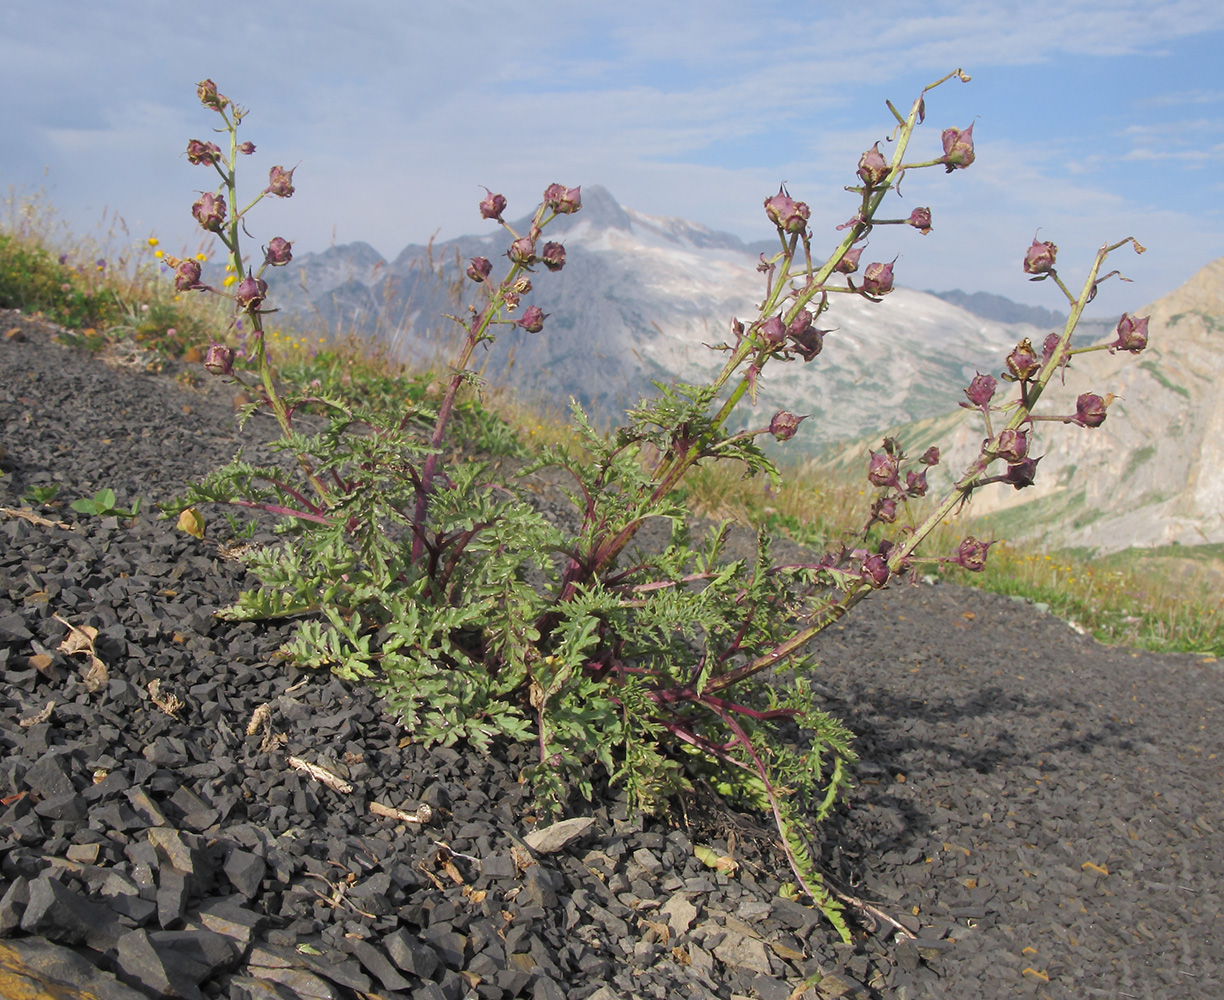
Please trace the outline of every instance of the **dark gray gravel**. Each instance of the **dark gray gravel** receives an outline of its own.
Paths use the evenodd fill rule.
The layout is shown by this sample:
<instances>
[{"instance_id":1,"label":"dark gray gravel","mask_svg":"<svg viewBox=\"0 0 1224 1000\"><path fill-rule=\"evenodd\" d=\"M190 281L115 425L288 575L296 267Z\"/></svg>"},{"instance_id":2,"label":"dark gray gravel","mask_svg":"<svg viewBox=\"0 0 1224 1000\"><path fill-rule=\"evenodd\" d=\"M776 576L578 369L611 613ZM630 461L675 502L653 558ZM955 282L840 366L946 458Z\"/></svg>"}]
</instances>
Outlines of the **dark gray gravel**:
<instances>
[{"instance_id":1,"label":"dark gray gravel","mask_svg":"<svg viewBox=\"0 0 1224 1000\"><path fill-rule=\"evenodd\" d=\"M706 997L1224 997L1220 909L1224 812L1221 666L1209 658L1107 649L1027 605L960 587L924 586L881 593L820 639L818 690L859 735L860 764L852 802L824 827L823 862L831 877L916 930L917 940L862 929L846 948L812 912L775 895L787 872L759 821L692 802L669 823L629 819L615 794L591 810L595 828L555 853L532 852L524 842L536 825L518 776L528 753L511 745L488 757L409 743L368 692L273 662L284 629L211 619L244 582L240 565L150 516L131 526L74 515L65 505L40 513L71 528L3 515L0 538L0 995L67 982L101 997L355 998L529 998ZM100 359L53 343L45 326L0 313L0 507L15 508L28 485L60 480L66 501L109 485L121 500L169 498L184 480L230 458L237 444L230 391L213 381L200 390ZM97 628L96 652L110 675L97 692L87 690L77 658L58 651L68 624ZM740 862L731 875L704 868L692 853L696 841ZM290 756L327 769L353 788L343 795L292 767ZM427 827L371 813L372 802L408 812L428 804L435 817ZM246 733L261 704L269 719Z\"/></svg>"}]
</instances>

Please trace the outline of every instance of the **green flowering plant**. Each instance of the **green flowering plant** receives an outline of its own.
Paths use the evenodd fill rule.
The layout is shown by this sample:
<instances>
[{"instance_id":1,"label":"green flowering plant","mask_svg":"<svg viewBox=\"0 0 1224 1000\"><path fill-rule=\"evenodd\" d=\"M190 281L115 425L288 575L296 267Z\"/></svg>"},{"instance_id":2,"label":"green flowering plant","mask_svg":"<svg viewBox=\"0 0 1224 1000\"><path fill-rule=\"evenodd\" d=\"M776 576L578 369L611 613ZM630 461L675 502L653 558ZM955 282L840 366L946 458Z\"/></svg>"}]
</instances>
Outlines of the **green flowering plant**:
<instances>
[{"instance_id":1,"label":"green flowering plant","mask_svg":"<svg viewBox=\"0 0 1224 1000\"><path fill-rule=\"evenodd\" d=\"M273 166L266 187L238 211L237 163L255 148L237 137L246 113L205 80L197 95L218 116L229 147L192 139L188 159L217 171L221 184L193 204L194 218L225 245L234 281L223 289L208 288L197 262L170 260L177 288L230 296L235 314L254 330L251 364L236 368L234 348L215 342L204 361L208 372L242 382L279 423L284 464L258 468L237 458L166 509L202 533L198 504L217 503L273 516L285 531L283 543L251 552L248 567L263 583L220 614L231 619L294 618L297 631L282 651L295 663L376 685L404 726L422 741L488 749L496 739L528 740L537 750L528 774L542 810L559 814L573 791L594 796L593 762L643 810L657 810L697 778L771 816L797 883L848 941L843 897L824 885L810 852L810 832L847 790L854 757L851 732L817 706L807 681L809 641L866 596L913 571L923 539L979 487L999 481L1020 489L1034 479L1033 410L1050 379L1072 359L1071 336L1115 244L1100 250L1077 296L1056 275L1053 246L1024 266L1037 277L1054 279L1071 302L1071 319L1036 352L1024 341L1006 360L1017 396L999 404L993 376L979 376L965 392L987 427L981 453L925 516L926 472L940 460L935 448L911 462L892 438L871 455L866 476L877 492L863 531L812 562L775 566L763 531L750 558L727 557L727 524L695 535L693 519L678 498L686 473L703 463L734 462L749 472L780 476L759 442L794 438L804 418L779 410L766 426L732 433L727 422L769 368L814 362L825 344L818 322L835 294L879 300L893 288L894 262L859 263L872 228L890 223L929 232L932 212L921 207L902 220L879 217L907 172L930 168L965 170L975 161L972 127L942 132L943 155L926 161L906 160L911 138L925 116L925 95L948 80L969 78L959 70L924 88L905 116L896 110L890 157L875 144L857 164L856 211L823 261L813 256L809 207L782 188L763 204L779 240L761 266L766 291L754 318L732 320L722 368L707 384L665 384L627 412L624 425L608 436L595 430L577 404L571 411L586 456L548 447L514 477L500 476L450 449L459 401L479 385L472 354L510 325L537 334L549 317L524 301L534 283L565 267L565 247L544 237L554 219L581 211L581 189L550 184L522 233L505 222L506 198L489 191L479 213L506 231L505 263L474 257L466 270L476 297L456 323L461 343L438 394L388 390L370 396L342 378L326 377L297 388L278 384L262 333L268 291L264 271L293 259L289 241L273 238L254 264L241 251L248 213L264 196L291 197L294 171ZM524 483L544 472L561 477L572 511L568 519L544 516ZM968 537L953 555L929 557L981 569L990 544ZM1108 403L1094 395L1062 421L1098 427ZM660 520L670 527L665 545L640 545L641 528ZM1116 346L1131 351L1139 339L1133 321Z\"/></svg>"}]
</instances>

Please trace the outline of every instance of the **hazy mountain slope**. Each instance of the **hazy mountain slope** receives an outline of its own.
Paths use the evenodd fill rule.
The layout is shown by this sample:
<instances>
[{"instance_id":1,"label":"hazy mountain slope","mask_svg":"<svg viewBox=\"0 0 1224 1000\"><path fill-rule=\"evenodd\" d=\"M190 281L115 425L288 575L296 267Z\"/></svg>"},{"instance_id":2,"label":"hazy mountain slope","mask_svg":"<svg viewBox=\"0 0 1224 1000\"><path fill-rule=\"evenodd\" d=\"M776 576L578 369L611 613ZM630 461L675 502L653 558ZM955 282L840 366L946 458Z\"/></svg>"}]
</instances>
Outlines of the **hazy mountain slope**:
<instances>
[{"instance_id":1,"label":"hazy mountain slope","mask_svg":"<svg viewBox=\"0 0 1224 1000\"><path fill-rule=\"evenodd\" d=\"M1079 392L1116 393L1105 424L1095 429L1040 423L1033 454L1043 456L1035 486L1021 491L991 485L974 497L969 511L974 516L988 515L1000 535L1012 539L1035 538L1047 545L1087 546L1105 553L1124 548L1178 542L1184 544L1224 541L1224 395L1219 388L1224 374L1224 258L1207 265L1180 288L1133 314L1150 315L1149 346L1140 356L1102 352L1076 357L1063 385L1051 384L1039 413L1073 413ZM948 472L965 466L979 450L983 435L980 420L964 410L900 429L901 437L918 449L934 442L943 447ZM863 445L844 449L836 458L840 464L862 463Z\"/></svg>"}]
</instances>

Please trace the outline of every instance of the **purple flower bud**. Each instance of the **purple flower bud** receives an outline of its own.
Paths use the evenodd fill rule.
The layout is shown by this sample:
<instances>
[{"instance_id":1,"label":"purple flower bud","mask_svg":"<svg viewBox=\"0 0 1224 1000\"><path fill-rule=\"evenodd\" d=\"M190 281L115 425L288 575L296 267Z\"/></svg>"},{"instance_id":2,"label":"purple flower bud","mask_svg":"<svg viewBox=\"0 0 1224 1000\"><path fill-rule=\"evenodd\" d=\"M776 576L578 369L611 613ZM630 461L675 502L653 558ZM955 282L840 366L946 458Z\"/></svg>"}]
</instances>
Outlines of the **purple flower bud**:
<instances>
[{"instance_id":1,"label":"purple flower bud","mask_svg":"<svg viewBox=\"0 0 1224 1000\"><path fill-rule=\"evenodd\" d=\"M1006 364L1010 378L1017 381L1025 381L1031 378L1040 367L1041 363L1034 351L1031 342L1028 338L1023 338L1006 359Z\"/></svg>"},{"instance_id":2,"label":"purple flower bud","mask_svg":"<svg viewBox=\"0 0 1224 1000\"><path fill-rule=\"evenodd\" d=\"M293 175L296 167L286 171L282 166L278 165L272 167L269 172L269 184L265 191L277 197L290 198L294 193L295 189L292 183Z\"/></svg>"},{"instance_id":3,"label":"purple flower bud","mask_svg":"<svg viewBox=\"0 0 1224 1000\"><path fill-rule=\"evenodd\" d=\"M581 209L581 187L565 188L561 185L552 185L546 192L546 197L549 201L550 205L557 214L573 214ZM550 198L548 192L553 191L554 187L560 189L560 193L556 193Z\"/></svg>"},{"instance_id":4,"label":"purple flower bud","mask_svg":"<svg viewBox=\"0 0 1224 1000\"><path fill-rule=\"evenodd\" d=\"M543 247L540 258L548 270L553 272L561 270L564 266L566 257L565 247L561 244L556 242L546 242Z\"/></svg>"},{"instance_id":5,"label":"purple flower bud","mask_svg":"<svg viewBox=\"0 0 1224 1000\"><path fill-rule=\"evenodd\" d=\"M494 194L486 187L487 197L481 201L479 208L482 218L501 222L503 213L507 206L506 198L500 194Z\"/></svg>"},{"instance_id":6,"label":"purple flower bud","mask_svg":"<svg viewBox=\"0 0 1224 1000\"><path fill-rule=\"evenodd\" d=\"M834 269L835 273L849 274L857 272L861 255L865 247L856 247L848 250L838 262Z\"/></svg>"},{"instance_id":7,"label":"purple flower bud","mask_svg":"<svg viewBox=\"0 0 1224 1000\"><path fill-rule=\"evenodd\" d=\"M1023 267L1024 272L1033 275L1040 275L1048 273L1054 270L1058 249L1056 245L1048 241L1038 241L1035 236L1033 241L1024 258Z\"/></svg>"},{"instance_id":8,"label":"purple flower bud","mask_svg":"<svg viewBox=\"0 0 1224 1000\"><path fill-rule=\"evenodd\" d=\"M919 472L911 470L906 473L906 484L905 491L911 497L921 497L925 495L928 488L926 470Z\"/></svg>"},{"instance_id":9,"label":"purple flower bud","mask_svg":"<svg viewBox=\"0 0 1224 1000\"><path fill-rule=\"evenodd\" d=\"M197 84L197 96L203 105L219 111L224 109L229 103L229 99L218 93L216 84L209 78Z\"/></svg>"},{"instance_id":10,"label":"purple flower bud","mask_svg":"<svg viewBox=\"0 0 1224 1000\"><path fill-rule=\"evenodd\" d=\"M975 407L984 408L988 406L996 390L997 382L990 374L977 373L969 385L964 391L971 404Z\"/></svg>"},{"instance_id":11,"label":"purple flower bud","mask_svg":"<svg viewBox=\"0 0 1224 1000\"><path fill-rule=\"evenodd\" d=\"M945 163L947 172L951 173L954 169L965 169L974 162L975 156L972 132L974 127L972 123L966 130L960 130L953 128L945 129L942 133L942 142L945 155L941 161Z\"/></svg>"},{"instance_id":12,"label":"purple flower bud","mask_svg":"<svg viewBox=\"0 0 1224 1000\"><path fill-rule=\"evenodd\" d=\"M1083 427L1098 427L1106 420L1108 406L1113 400L1112 394L1105 398L1093 393L1083 393L1077 397L1075 421Z\"/></svg>"},{"instance_id":13,"label":"purple flower bud","mask_svg":"<svg viewBox=\"0 0 1224 1000\"><path fill-rule=\"evenodd\" d=\"M1148 342L1148 325L1150 317L1132 317L1127 314L1123 314L1116 328L1117 338L1110 346L1110 353L1120 350L1126 351L1136 354L1144 350Z\"/></svg>"},{"instance_id":14,"label":"purple flower bud","mask_svg":"<svg viewBox=\"0 0 1224 1000\"><path fill-rule=\"evenodd\" d=\"M1043 345L1041 362L1043 366L1050 361L1058 347L1061 338L1061 334L1054 332L1046 336Z\"/></svg>"},{"instance_id":15,"label":"purple flower bud","mask_svg":"<svg viewBox=\"0 0 1224 1000\"><path fill-rule=\"evenodd\" d=\"M1024 460L1027 456L1029 444L1027 430L1006 428L999 433L996 442L996 454L1010 465Z\"/></svg>"},{"instance_id":16,"label":"purple flower bud","mask_svg":"<svg viewBox=\"0 0 1224 1000\"><path fill-rule=\"evenodd\" d=\"M784 187L780 187L779 193L765 200L764 205L767 216L782 232L801 234L805 231L810 214L809 206L805 203L795 201L790 198Z\"/></svg>"},{"instance_id":17,"label":"purple flower bud","mask_svg":"<svg viewBox=\"0 0 1224 1000\"><path fill-rule=\"evenodd\" d=\"M535 243L528 237L520 237L513 242L508 252L509 257L515 264L529 265L535 260Z\"/></svg>"},{"instance_id":18,"label":"purple flower bud","mask_svg":"<svg viewBox=\"0 0 1224 1000\"><path fill-rule=\"evenodd\" d=\"M887 177L890 167L888 162L879 150L879 143L877 142L861 156L857 170L857 174L868 188L877 186Z\"/></svg>"},{"instance_id":19,"label":"purple flower bud","mask_svg":"<svg viewBox=\"0 0 1224 1000\"><path fill-rule=\"evenodd\" d=\"M893 288L893 268L894 262L887 263L874 262L866 266L863 278L862 290L872 296L882 296L888 294Z\"/></svg>"},{"instance_id":20,"label":"purple flower bud","mask_svg":"<svg viewBox=\"0 0 1224 1000\"><path fill-rule=\"evenodd\" d=\"M787 329L780 315L774 315L767 319L760 327L760 332L764 340L771 345L781 344L786 338Z\"/></svg>"},{"instance_id":21,"label":"purple flower bud","mask_svg":"<svg viewBox=\"0 0 1224 1000\"><path fill-rule=\"evenodd\" d=\"M190 163L198 165L213 165L221 159L221 150L215 143L202 141L197 139L191 139L187 146L186 154Z\"/></svg>"},{"instance_id":22,"label":"purple flower bud","mask_svg":"<svg viewBox=\"0 0 1224 1000\"><path fill-rule=\"evenodd\" d=\"M932 229L930 208L925 207L921 207L913 210L907 220L909 225L919 230L922 235L928 234Z\"/></svg>"},{"instance_id":23,"label":"purple flower bud","mask_svg":"<svg viewBox=\"0 0 1224 1000\"><path fill-rule=\"evenodd\" d=\"M968 536L960 543L956 555L950 560L970 572L981 572L985 567L987 554L990 547L994 542L983 542L976 539L972 536Z\"/></svg>"},{"instance_id":24,"label":"purple flower bud","mask_svg":"<svg viewBox=\"0 0 1224 1000\"><path fill-rule=\"evenodd\" d=\"M522 296L517 292L512 289L503 293L503 301L508 310L513 311L519 304Z\"/></svg>"},{"instance_id":25,"label":"purple flower bud","mask_svg":"<svg viewBox=\"0 0 1224 1000\"><path fill-rule=\"evenodd\" d=\"M1026 458L1009 466L1002 480L1009 483L1017 490L1033 485L1039 458Z\"/></svg>"},{"instance_id":26,"label":"purple flower bud","mask_svg":"<svg viewBox=\"0 0 1224 1000\"><path fill-rule=\"evenodd\" d=\"M898 465L896 457L886 451L877 453L873 451L870 454L869 466L867 478L872 485L879 487L893 487L898 485Z\"/></svg>"},{"instance_id":27,"label":"purple flower bud","mask_svg":"<svg viewBox=\"0 0 1224 1000\"><path fill-rule=\"evenodd\" d=\"M541 331L546 317L541 308L533 305L527 308L524 312L523 316L517 321L517 325L529 333L537 333Z\"/></svg>"},{"instance_id":28,"label":"purple flower bud","mask_svg":"<svg viewBox=\"0 0 1224 1000\"><path fill-rule=\"evenodd\" d=\"M249 275L239 283L235 291L235 298L239 307L251 312L256 311L265 299L267 290L267 282Z\"/></svg>"},{"instance_id":29,"label":"purple flower bud","mask_svg":"<svg viewBox=\"0 0 1224 1000\"><path fill-rule=\"evenodd\" d=\"M800 334L791 334L795 351L801 355L805 362L809 362L822 352L824 335L830 331L816 329L809 326Z\"/></svg>"},{"instance_id":30,"label":"purple flower bud","mask_svg":"<svg viewBox=\"0 0 1224 1000\"><path fill-rule=\"evenodd\" d=\"M246 155L251 155L256 152L256 148L255 144L249 141L245 141L237 147L239 153Z\"/></svg>"},{"instance_id":31,"label":"purple flower bud","mask_svg":"<svg viewBox=\"0 0 1224 1000\"><path fill-rule=\"evenodd\" d=\"M208 231L220 232L226 217L226 204L223 196L206 192L193 204L192 211L193 215L202 228Z\"/></svg>"},{"instance_id":32,"label":"purple flower bud","mask_svg":"<svg viewBox=\"0 0 1224 1000\"><path fill-rule=\"evenodd\" d=\"M481 257L476 257L471 259L469 266L466 273L471 280L479 282L488 278L492 270L491 262L487 258Z\"/></svg>"},{"instance_id":33,"label":"purple flower bud","mask_svg":"<svg viewBox=\"0 0 1224 1000\"><path fill-rule=\"evenodd\" d=\"M292 260L291 243L283 238L275 236L265 249L265 263L272 266L282 266L287 264Z\"/></svg>"},{"instance_id":34,"label":"purple flower bud","mask_svg":"<svg viewBox=\"0 0 1224 1000\"><path fill-rule=\"evenodd\" d=\"M220 343L212 342L207 350L204 361L204 367L211 374L217 376L228 376L233 374L233 364L235 357L235 350Z\"/></svg>"},{"instance_id":35,"label":"purple flower bud","mask_svg":"<svg viewBox=\"0 0 1224 1000\"><path fill-rule=\"evenodd\" d=\"M895 499L891 498L879 498L872 504L871 511L872 520L884 523L895 523L896 519L897 504Z\"/></svg>"},{"instance_id":36,"label":"purple flower bud","mask_svg":"<svg viewBox=\"0 0 1224 1000\"><path fill-rule=\"evenodd\" d=\"M798 338L811 327L813 316L805 309L799 311L789 324L787 330L788 334L792 337Z\"/></svg>"},{"instance_id":37,"label":"purple flower bud","mask_svg":"<svg viewBox=\"0 0 1224 1000\"><path fill-rule=\"evenodd\" d=\"M882 555L877 553L870 556L862 563L861 572L864 579L877 589L883 587L889 578L889 568L886 558Z\"/></svg>"},{"instance_id":38,"label":"purple flower bud","mask_svg":"<svg viewBox=\"0 0 1224 1000\"><path fill-rule=\"evenodd\" d=\"M185 291L200 288L201 266L199 262L191 259L178 261L175 267L175 286L178 291Z\"/></svg>"},{"instance_id":39,"label":"purple flower bud","mask_svg":"<svg viewBox=\"0 0 1224 1000\"><path fill-rule=\"evenodd\" d=\"M931 467L938 465L940 460L940 449L936 446L930 446L919 459L920 463L926 466Z\"/></svg>"},{"instance_id":40,"label":"purple flower bud","mask_svg":"<svg viewBox=\"0 0 1224 1000\"><path fill-rule=\"evenodd\" d=\"M801 422L808 418L804 416L797 416L785 410L780 410L772 417L769 427L769 432L780 442L790 440L795 434Z\"/></svg>"}]
</instances>

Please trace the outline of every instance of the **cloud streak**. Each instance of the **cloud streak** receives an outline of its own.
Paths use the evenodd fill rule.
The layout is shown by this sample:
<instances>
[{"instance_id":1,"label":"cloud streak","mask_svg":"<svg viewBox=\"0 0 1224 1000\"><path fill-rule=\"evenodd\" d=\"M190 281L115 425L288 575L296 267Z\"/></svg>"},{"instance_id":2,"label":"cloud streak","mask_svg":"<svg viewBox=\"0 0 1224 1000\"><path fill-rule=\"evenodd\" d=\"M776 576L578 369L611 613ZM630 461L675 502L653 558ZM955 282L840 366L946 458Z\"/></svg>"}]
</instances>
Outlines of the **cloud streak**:
<instances>
[{"instance_id":1,"label":"cloud streak","mask_svg":"<svg viewBox=\"0 0 1224 1000\"><path fill-rule=\"evenodd\" d=\"M813 223L828 228L850 215L853 201L843 192L860 152L890 130L884 96L904 107L923 84L963 63L976 78L970 87L946 86L927 100L932 117L919 142L937 152L939 127L978 119L979 161L964 177L908 179L905 205L932 203L938 232L898 247L920 275L933 248L966 266L956 283L1034 300L1037 290L1004 286L986 238L1021 237L1044 219L1102 229L1107 218L1165 226L1148 240L1176 248L1165 269L1181 275L1224 252L1218 208L1188 213L1174 191L1161 191L1155 170L1201 170L1220 150L1208 128L1191 137L1159 129L1169 107L1206 108L1222 99L1204 52L1217 52L1224 9L1204 0L1053 2L962 4L877 2L868 24L861 11L833 12L823 6L776 12L724 0L664 5L629 0L608 8L560 2L412 4L375 0L348 8L307 0L274 17L248 8L231 44L228 23L204 9L153 6L132 0L98 3L15 0L0 10L0 86L23 97L0 108L0 183L37 186L45 168L54 203L84 229L107 204L171 241L194 242L187 205L209 178L181 157L187 138L205 134L209 117L194 104L193 84L207 75L252 110L248 133L260 148L251 169L301 162L297 195L260 219L303 249L322 249L332 240L367 240L388 256L440 229L443 237L480 229L473 209L484 183L500 189L521 209L550 181L606 184L624 203L649 213L680 215L752 239L766 234L760 203L783 179L814 204ZM1085 86L1090 71L1109 85ZM1075 100L1040 99L1052 92Z\"/></svg>"}]
</instances>

